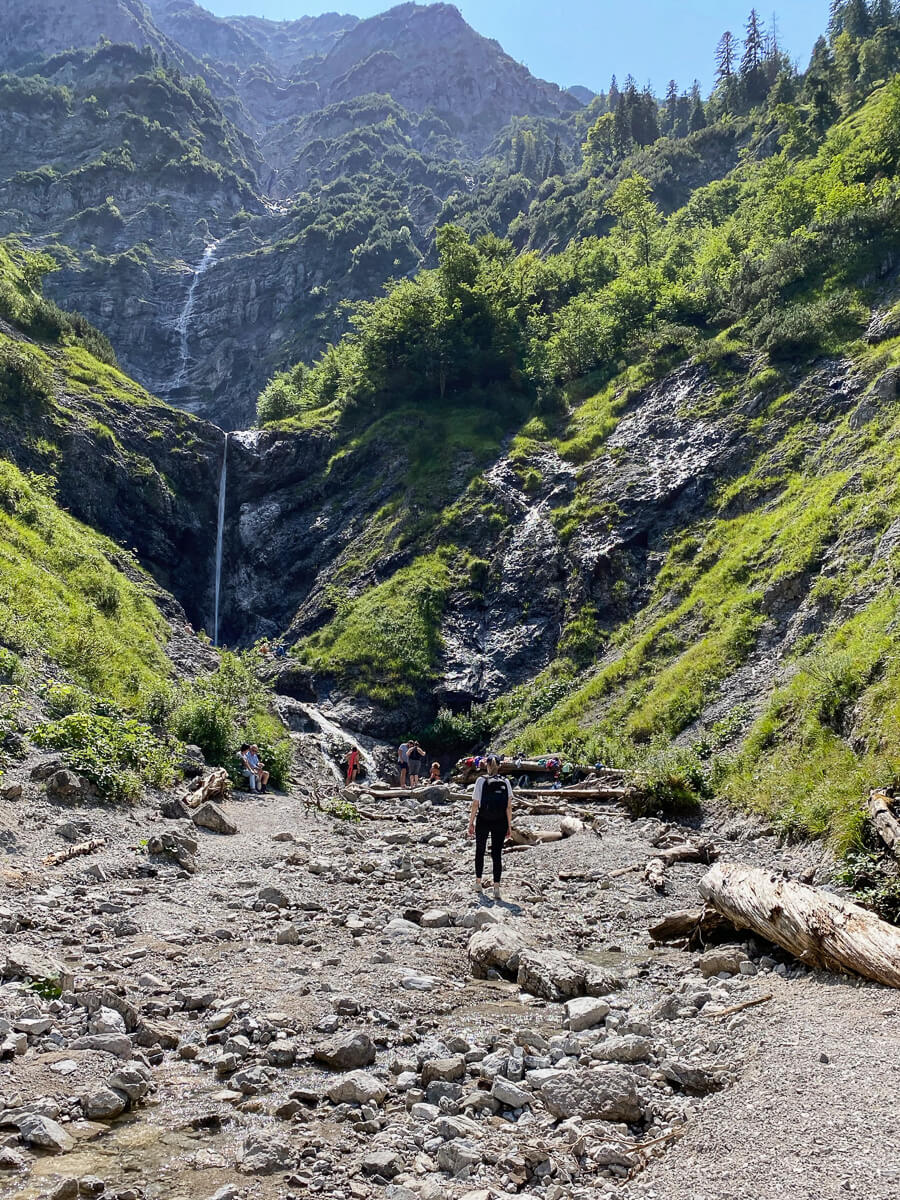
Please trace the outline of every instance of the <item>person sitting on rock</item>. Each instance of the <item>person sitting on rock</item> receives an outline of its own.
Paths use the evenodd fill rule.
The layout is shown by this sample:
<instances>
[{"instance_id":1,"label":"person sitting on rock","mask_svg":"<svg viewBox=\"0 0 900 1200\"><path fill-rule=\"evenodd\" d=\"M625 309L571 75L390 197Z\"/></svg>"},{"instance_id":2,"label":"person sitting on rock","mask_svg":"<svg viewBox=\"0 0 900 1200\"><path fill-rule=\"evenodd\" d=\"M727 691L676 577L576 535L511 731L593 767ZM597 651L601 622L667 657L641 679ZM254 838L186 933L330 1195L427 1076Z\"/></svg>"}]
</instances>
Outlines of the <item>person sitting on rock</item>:
<instances>
[{"instance_id":1,"label":"person sitting on rock","mask_svg":"<svg viewBox=\"0 0 900 1200\"><path fill-rule=\"evenodd\" d=\"M501 762L499 756L491 754L487 758L487 775L478 777L475 785L468 827L468 837L475 839L476 892L480 894L483 890L482 879L486 846L490 837L493 874L493 899L501 899L502 851L504 842L511 834L513 789L509 780L499 774Z\"/></svg>"},{"instance_id":2,"label":"person sitting on rock","mask_svg":"<svg viewBox=\"0 0 900 1200\"><path fill-rule=\"evenodd\" d=\"M247 782L247 787L251 792L257 790L258 782L257 773L250 765L247 759L250 749L249 744L245 743L240 745L239 756L241 767L241 772Z\"/></svg>"},{"instance_id":3,"label":"person sitting on rock","mask_svg":"<svg viewBox=\"0 0 900 1200\"><path fill-rule=\"evenodd\" d=\"M270 776L259 756L258 747L254 744L250 744L246 757L246 762L255 776L259 791L263 794L267 794L267 784Z\"/></svg>"}]
</instances>

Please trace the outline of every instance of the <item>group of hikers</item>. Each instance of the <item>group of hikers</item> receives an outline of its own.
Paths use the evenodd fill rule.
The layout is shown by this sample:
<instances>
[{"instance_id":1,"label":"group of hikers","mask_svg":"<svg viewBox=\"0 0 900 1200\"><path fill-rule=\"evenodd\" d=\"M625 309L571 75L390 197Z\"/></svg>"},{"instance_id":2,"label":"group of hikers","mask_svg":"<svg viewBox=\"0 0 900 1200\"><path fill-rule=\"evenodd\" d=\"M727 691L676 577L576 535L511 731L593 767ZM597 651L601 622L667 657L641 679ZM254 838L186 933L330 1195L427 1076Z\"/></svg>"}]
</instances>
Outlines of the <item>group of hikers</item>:
<instances>
[{"instance_id":1,"label":"group of hikers","mask_svg":"<svg viewBox=\"0 0 900 1200\"><path fill-rule=\"evenodd\" d=\"M418 786L422 781L422 775L427 759L426 753L417 740L411 739L400 744L397 754L397 761L401 788L409 787L413 788ZM441 782L441 772L440 763L436 761L431 764L430 772L427 783Z\"/></svg>"},{"instance_id":2,"label":"group of hikers","mask_svg":"<svg viewBox=\"0 0 900 1200\"><path fill-rule=\"evenodd\" d=\"M474 840L475 858L476 893L484 893L483 873L487 848L490 842L493 898L499 901L503 866L502 853L505 842L512 832L512 812L513 790L511 782L501 771L501 757L491 753L480 759L479 768L487 771L476 779L469 813L467 834L470 840ZM411 739L398 746L397 759L401 788L414 788L420 784L427 756L418 741ZM242 773L250 791L266 794L270 776L255 744L242 743L239 752ZM354 745L346 755L347 783L354 783L358 778L360 763L360 749ZM441 782L440 763L432 762L428 783Z\"/></svg>"}]
</instances>

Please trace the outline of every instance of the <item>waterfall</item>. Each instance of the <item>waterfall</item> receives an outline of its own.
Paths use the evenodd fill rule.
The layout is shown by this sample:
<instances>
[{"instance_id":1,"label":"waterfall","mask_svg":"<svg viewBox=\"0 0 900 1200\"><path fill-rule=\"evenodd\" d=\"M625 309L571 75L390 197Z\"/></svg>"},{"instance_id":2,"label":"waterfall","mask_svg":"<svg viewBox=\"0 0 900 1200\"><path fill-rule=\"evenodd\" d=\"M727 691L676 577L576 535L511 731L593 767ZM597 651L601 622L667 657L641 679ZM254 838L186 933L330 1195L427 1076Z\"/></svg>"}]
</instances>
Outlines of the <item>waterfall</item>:
<instances>
[{"instance_id":1,"label":"waterfall","mask_svg":"<svg viewBox=\"0 0 900 1200\"><path fill-rule=\"evenodd\" d=\"M182 310L173 328L179 334L180 366L167 389L167 393L171 394L185 385L190 358L189 347L189 337L191 321L194 308L197 288L201 278L215 261L219 241L215 240L207 245L200 261L193 274Z\"/></svg>"},{"instance_id":2,"label":"waterfall","mask_svg":"<svg viewBox=\"0 0 900 1200\"><path fill-rule=\"evenodd\" d=\"M219 616L225 516L227 484L227 460L229 435L226 431L224 439L223 453L219 487L216 542L215 554L214 599L213 642L218 647L219 641Z\"/></svg>"}]
</instances>

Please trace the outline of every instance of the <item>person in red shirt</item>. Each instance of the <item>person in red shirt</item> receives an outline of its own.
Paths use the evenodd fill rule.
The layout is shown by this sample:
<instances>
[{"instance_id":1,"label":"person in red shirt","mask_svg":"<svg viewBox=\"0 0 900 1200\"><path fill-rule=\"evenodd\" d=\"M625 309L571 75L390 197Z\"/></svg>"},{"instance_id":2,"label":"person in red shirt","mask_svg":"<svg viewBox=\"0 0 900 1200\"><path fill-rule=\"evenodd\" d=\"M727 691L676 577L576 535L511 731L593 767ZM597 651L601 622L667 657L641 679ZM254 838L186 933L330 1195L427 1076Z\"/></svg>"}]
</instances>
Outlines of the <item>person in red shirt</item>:
<instances>
[{"instance_id":1,"label":"person in red shirt","mask_svg":"<svg viewBox=\"0 0 900 1200\"><path fill-rule=\"evenodd\" d=\"M347 767L346 782L349 784L355 782L358 776L360 755L357 747L352 747L347 756Z\"/></svg>"}]
</instances>

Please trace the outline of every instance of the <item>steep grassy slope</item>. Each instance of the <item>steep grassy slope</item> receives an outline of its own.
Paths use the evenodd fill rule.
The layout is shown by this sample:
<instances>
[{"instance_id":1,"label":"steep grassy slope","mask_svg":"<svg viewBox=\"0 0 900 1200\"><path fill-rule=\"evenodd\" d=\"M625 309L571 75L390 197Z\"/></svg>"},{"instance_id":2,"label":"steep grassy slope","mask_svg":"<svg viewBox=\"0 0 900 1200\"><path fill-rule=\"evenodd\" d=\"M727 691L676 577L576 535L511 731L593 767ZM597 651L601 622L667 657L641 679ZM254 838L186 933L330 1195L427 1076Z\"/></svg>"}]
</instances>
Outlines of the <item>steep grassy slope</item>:
<instances>
[{"instance_id":1,"label":"steep grassy slope","mask_svg":"<svg viewBox=\"0 0 900 1200\"><path fill-rule=\"evenodd\" d=\"M473 244L451 227L439 234L440 265L357 312L356 330L312 368L280 377L261 398L261 413L304 436L327 439L319 493L340 480L354 532L318 570L294 627L296 657L361 720L371 720L371 702L400 705L398 726L427 722L436 700L472 714L443 721L441 729L533 751L555 750L637 766L668 791L717 789L769 812L787 828L829 833L844 849L860 832L860 795L898 770L894 576L900 497L896 488L897 304L900 294L895 253L900 207L900 79L846 102L847 116L817 136L800 107L765 113L748 135L781 139L665 215L641 175L623 179L605 202L608 236L574 242L556 256L519 255L492 237Z\"/></svg>"}]
</instances>

